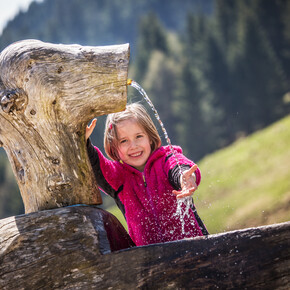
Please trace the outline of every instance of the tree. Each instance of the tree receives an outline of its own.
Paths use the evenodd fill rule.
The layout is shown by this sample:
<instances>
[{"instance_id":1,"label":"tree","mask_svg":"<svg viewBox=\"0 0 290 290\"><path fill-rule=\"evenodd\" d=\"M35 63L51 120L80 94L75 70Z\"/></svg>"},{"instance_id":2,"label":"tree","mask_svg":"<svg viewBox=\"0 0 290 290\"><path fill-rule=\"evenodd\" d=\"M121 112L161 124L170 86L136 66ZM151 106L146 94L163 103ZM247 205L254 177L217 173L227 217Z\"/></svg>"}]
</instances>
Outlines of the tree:
<instances>
[{"instance_id":1,"label":"tree","mask_svg":"<svg viewBox=\"0 0 290 290\"><path fill-rule=\"evenodd\" d=\"M266 33L264 28L260 23L254 10L247 7L241 7L244 14L240 16L240 22L238 28L238 33L239 37L238 41L240 48L235 57L234 65L232 71L232 95L235 99L236 108L235 109L239 114L239 122L238 129L247 133L252 132L273 122L282 116L281 109L283 105L282 98L286 90L285 79L279 58L277 56Z\"/></svg>"},{"instance_id":2,"label":"tree","mask_svg":"<svg viewBox=\"0 0 290 290\"><path fill-rule=\"evenodd\" d=\"M219 129L223 127L220 125L221 119L221 108L218 103L212 85L212 71L216 66L216 61L215 56L212 56L213 50L210 50L213 45L213 38L211 38L208 19L200 15L196 15L190 14L187 20L187 30L185 35L183 68L177 100L181 103L174 112L180 117L180 121L177 125L180 136L181 144L185 144L186 151L192 152L194 159L199 159L219 146L221 133Z\"/></svg>"},{"instance_id":3,"label":"tree","mask_svg":"<svg viewBox=\"0 0 290 290\"><path fill-rule=\"evenodd\" d=\"M168 51L167 45L166 34L164 29L155 13L150 12L141 19L139 27L139 36L137 40L137 47L138 55L135 61L135 68L136 66L135 76L136 80L142 80L147 72L149 61L151 54L154 50L160 51L166 54Z\"/></svg>"}]
</instances>

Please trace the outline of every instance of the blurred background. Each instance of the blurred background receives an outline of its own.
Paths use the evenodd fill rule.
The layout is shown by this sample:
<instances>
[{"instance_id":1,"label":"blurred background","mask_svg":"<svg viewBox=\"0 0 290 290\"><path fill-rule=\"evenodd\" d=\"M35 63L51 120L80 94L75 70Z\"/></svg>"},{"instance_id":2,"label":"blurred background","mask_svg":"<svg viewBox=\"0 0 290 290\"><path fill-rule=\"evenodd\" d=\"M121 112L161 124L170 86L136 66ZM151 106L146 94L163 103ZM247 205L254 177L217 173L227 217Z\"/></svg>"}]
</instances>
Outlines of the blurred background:
<instances>
[{"instance_id":1,"label":"blurred background","mask_svg":"<svg viewBox=\"0 0 290 290\"><path fill-rule=\"evenodd\" d=\"M211 233L281 222L290 220L290 85L290 0L76 0L39 0L26 3L8 22L1 21L0 50L18 40L32 38L54 43L77 44L94 46L127 43L131 46L129 77L135 80L144 88L156 107L173 143L182 146L184 153L198 164L202 172L202 182L194 198L199 213ZM0 147L0 218L24 213L20 194L4 150ZM104 117L100 117L91 140L103 150ZM111 199L103 195L104 203L102 207L114 213L126 227L125 221ZM132 88L128 88L128 102L142 101L142 97ZM13 0L1 3L1 15ZM161 136L162 131L156 122Z\"/></svg>"}]
</instances>

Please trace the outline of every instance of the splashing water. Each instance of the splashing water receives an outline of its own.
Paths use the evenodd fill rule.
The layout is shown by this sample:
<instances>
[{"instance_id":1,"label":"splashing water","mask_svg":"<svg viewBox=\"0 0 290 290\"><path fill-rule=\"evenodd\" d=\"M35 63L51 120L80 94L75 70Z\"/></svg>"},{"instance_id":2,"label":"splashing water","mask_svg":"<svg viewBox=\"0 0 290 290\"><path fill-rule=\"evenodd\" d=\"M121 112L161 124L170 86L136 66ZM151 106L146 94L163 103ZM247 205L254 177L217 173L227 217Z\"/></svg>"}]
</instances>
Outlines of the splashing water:
<instances>
[{"instance_id":1,"label":"splashing water","mask_svg":"<svg viewBox=\"0 0 290 290\"><path fill-rule=\"evenodd\" d=\"M184 184L186 184L184 176L175 151L169 138L167 132L163 123L155 107L143 88L136 82L134 80L128 79L127 84L130 85L139 91L154 113L155 117L158 121L161 127L166 141L174 157L175 157L176 163L183 179ZM184 223L185 225L184 219L186 216L190 217L190 213L189 209L191 208L192 202L192 196L187 196L189 197L185 197L177 199L177 209L175 214L174 215L176 216L180 216L181 223L182 225L182 231L183 235L185 233L184 228ZM185 204L185 208L183 212L183 210ZM194 225L194 223L191 224Z\"/></svg>"}]
</instances>

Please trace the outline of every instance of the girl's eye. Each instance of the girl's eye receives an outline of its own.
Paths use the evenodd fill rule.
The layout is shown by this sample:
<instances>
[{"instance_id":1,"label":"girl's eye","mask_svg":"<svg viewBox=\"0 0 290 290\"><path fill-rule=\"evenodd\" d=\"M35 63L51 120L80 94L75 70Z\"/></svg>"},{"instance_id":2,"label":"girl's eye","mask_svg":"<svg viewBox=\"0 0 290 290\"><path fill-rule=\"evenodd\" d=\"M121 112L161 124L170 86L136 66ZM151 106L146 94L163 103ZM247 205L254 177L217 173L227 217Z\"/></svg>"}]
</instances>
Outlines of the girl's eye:
<instances>
[{"instance_id":1,"label":"girl's eye","mask_svg":"<svg viewBox=\"0 0 290 290\"><path fill-rule=\"evenodd\" d=\"M119 142L122 144L123 144L127 142L127 141L128 140L124 139Z\"/></svg>"},{"instance_id":2,"label":"girl's eye","mask_svg":"<svg viewBox=\"0 0 290 290\"><path fill-rule=\"evenodd\" d=\"M137 138L142 138L144 136L142 135L137 135Z\"/></svg>"}]
</instances>

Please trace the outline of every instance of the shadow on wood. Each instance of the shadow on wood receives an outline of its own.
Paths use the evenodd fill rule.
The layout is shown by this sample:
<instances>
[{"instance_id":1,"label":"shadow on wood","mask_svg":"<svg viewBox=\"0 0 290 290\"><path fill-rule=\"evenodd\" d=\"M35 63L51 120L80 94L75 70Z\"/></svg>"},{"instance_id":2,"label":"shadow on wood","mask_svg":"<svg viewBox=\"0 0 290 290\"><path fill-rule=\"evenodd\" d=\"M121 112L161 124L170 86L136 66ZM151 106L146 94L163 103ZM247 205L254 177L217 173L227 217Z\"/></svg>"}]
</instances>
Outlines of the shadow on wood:
<instances>
[{"instance_id":1,"label":"shadow on wood","mask_svg":"<svg viewBox=\"0 0 290 290\"><path fill-rule=\"evenodd\" d=\"M0 220L0 289L7 289L123 289L213 289L218 288L225 289L287 289L290 282L290 222L229 232L186 240L133 248L112 252L105 227L106 222L104 218L108 213L93 206L76 206L44 211ZM118 239L126 248L131 246L130 241L121 229L118 234ZM117 224L114 220L112 227Z\"/></svg>"}]
</instances>

